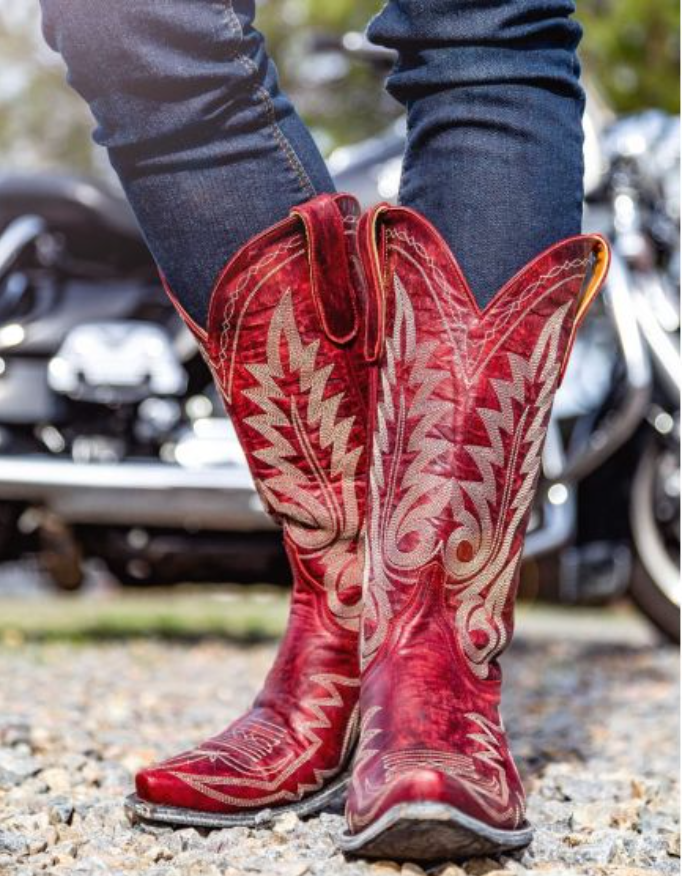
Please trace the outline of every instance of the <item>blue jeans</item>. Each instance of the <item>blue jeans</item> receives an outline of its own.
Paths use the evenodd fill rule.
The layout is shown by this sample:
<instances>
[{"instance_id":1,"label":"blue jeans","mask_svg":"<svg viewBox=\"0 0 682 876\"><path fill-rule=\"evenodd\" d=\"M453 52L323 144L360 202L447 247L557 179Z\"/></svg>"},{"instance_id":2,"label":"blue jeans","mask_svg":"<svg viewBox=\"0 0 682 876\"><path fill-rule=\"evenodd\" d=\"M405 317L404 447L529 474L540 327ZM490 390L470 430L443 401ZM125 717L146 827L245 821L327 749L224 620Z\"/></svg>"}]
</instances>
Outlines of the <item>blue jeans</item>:
<instances>
[{"instance_id":1,"label":"blue jeans","mask_svg":"<svg viewBox=\"0 0 682 876\"><path fill-rule=\"evenodd\" d=\"M285 216L292 207L334 187L324 163L307 129L278 85L276 69L266 52L262 35L253 27L255 0L41 0L45 38L65 59L70 84L86 99L97 122L94 139L106 148L154 256L182 304L197 321L203 324L214 279L231 255L252 236ZM571 19L573 0L390 0L368 29L371 40L398 50L398 60L386 87L408 110L408 138L400 201L424 213L440 230L460 262L480 303L485 303L508 277L546 246L581 229L583 95L576 53L581 28Z\"/></svg>"}]
</instances>

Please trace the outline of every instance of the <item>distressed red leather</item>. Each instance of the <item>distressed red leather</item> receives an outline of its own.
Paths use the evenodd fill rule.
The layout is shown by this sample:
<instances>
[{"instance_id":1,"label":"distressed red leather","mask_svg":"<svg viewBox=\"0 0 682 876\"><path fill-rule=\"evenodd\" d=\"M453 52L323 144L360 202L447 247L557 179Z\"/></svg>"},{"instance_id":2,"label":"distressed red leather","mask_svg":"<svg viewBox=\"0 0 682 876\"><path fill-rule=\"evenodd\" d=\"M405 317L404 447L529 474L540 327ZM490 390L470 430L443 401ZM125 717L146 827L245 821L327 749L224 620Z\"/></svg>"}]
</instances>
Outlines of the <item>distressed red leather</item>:
<instances>
[{"instance_id":1,"label":"distressed red leather","mask_svg":"<svg viewBox=\"0 0 682 876\"><path fill-rule=\"evenodd\" d=\"M367 371L363 354L362 293L355 252L357 203L349 196L322 196L297 209L291 216L247 244L226 267L213 292L207 333L182 314L199 342L239 436L260 495L267 509L281 522L294 581L289 623L277 659L250 711L209 741L137 775L137 794L148 802L225 814L289 804L316 792L344 768L356 741L359 685L358 640L361 592L359 541L364 515L366 472Z\"/></svg>"},{"instance_id":2,"label":"distressed red leather","mask_svg":"<svg viewBox=\"0 0 682 876\"><path fill-rule=\"evenodd\" d=\"M367 504L367 563L362 629L361 735L347 807L350 832L358 833L399 803L442 802L497 829L516 830L524 825L524 791L509 749L499 712L501 674L497 660L512 636L513 608L525 532L541 465L542 450L552 402L576 329L606 273L609 251L600 236L578 236L551 247L510 280L483 311L478 307L455 260L435 229L413 210L381 206L363 218L359 232L365 269L375 288L376 311L369 321L375 328L380 367L372 392L374 441Z\"/></svg>"}]
</instances>

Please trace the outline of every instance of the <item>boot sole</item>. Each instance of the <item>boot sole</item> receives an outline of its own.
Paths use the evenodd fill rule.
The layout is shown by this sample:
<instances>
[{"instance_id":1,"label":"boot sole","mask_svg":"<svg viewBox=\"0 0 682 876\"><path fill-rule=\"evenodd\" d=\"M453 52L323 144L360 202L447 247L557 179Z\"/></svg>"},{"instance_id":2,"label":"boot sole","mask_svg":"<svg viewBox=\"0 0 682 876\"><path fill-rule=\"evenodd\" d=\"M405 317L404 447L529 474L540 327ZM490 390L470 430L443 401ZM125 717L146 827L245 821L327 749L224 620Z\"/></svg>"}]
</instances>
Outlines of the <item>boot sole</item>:
<instances>
[{"instance_id":1,"label":"boot sole","mask_svg":"<svg viewBox=\"0 0 682 876\"><path fill-rule=\"evenodd\" d=\"M220 829L234 827L258 827L267 826L279 817L288 813L293 813L302 818L316 814L336 803L341 803L350 780L349 773L344 773L319 792L295 803L248 812L229 814L222 814L152 803L144 800L135 793L127 797L124 805L125 813L131 825L142 824L155 824L212 829Z\"/></svg>"},{"instance_id":2,"label":"boot sole","mask_svg":"<svg viewBox=\"0 0 682 876\"><path fill-rule=\"evenodd\" d=\"M359 857L421 861L435 861L492 855L522 849L532 841L533 830L528 823L516 830L497 829L469 816L455 808L444 804L424 802L398 805L390 809L375 822L357 834L343 833L336 842L342 851Z\"/></svg>"}]
</instances>

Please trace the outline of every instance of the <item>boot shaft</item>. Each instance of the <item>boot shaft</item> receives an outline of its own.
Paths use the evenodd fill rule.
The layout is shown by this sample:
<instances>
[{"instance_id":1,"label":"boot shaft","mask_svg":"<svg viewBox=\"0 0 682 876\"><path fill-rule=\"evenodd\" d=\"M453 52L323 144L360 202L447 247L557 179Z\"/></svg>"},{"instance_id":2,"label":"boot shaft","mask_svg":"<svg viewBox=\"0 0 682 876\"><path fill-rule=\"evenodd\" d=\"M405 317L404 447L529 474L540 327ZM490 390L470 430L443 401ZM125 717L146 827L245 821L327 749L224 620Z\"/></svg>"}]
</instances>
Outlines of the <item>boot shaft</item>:
<instances>
[{"instance_id":1,"label":"boot shaft","mask_svg":"<svg viewBox=\"0 0 682 876\"><path fill-rule=\"evenodd\" d=\"M369 481L362 656L367 666L383 645L392 619L405 609L413 590L429 578L438 583L465 665L476 678L484 679L511 635L513 602L524 537L541 466L543 445L552 404L578 327L601 284L608 266L608 248L599 236L579 236L554 245L513 277L484 309L478 307L457 264L441 237L425 219L409 209L379 207L362 219L359 235L364 262L374 293L375 309L367 323L375 326L374 347L379 364L372 392L374 442Z\"/></svg>"},{"instance_id":2,"label":"boot shaft","mask_svg":"<svg viewBox=\"0 0 682 876\"><path fill-rule=\"evenodd\" d=\"M322 196L296 208L289 217L250 241L225 267L212 292L207 330L195 325L167 290L196 339L218 387L245 454L257 490L268 512L282 524L296 589L325 590L327 620L353 632L358 629L361 597L358 543L363 522L368 453L366 433L368 377L364 359L364 290L356 248L357 202L348 195Z\"/></svg>"}]
</instances>

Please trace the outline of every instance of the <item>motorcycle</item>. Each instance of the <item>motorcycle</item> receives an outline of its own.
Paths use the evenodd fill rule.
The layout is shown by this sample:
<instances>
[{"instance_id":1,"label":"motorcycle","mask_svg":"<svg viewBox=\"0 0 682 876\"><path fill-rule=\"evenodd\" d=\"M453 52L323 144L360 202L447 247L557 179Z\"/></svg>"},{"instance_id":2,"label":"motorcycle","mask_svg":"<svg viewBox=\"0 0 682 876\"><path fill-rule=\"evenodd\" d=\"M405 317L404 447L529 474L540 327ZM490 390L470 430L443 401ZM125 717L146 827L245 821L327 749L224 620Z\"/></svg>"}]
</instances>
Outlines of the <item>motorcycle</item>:
<instances>
[{"instance_id":1,"label":"motorcycle","mask_svg":"<svg viewBox=\"0 0 682 876\"><path fill-rule=\"evenodd\" d=\"M276 530L259 502L229 418L225 416L193 341L164 296L138 230L123 201L84 179L15 177L0 180L0 560L35 550L59 586L74 589L83 581L84 560L99 557L122 583L169 583L177 581L283 580L285 565ZM679 190L672 175L680 123L660 114L613 123L592 109L587 118L587 228L608 234L614 245L613 267L601 301L587 320L554 407L544 459L543 477L528 531L522 591L568 604L606 602L628 593L667 637L679 639L679 250ZM332 153L330 164L339 188L352 191L365 203L396 198L405 128L399 121L379 138Z\"/></svg>"},{"instance_id":2,"label":"motorcycle","mask_svg":"<svg viewBox=\"0 0 682 876\"><path fill-rule=\"evenodd\" d=\"M123 199L91 181L59 176L14 176L0 179L0 537L0 559L6 560L37 552L52 579L63 589L77 589L84 580L84 561L95 556L123 583L222 580L227 571L239 580L276 580L284 564L275 529L256 496L234 429L224 413L194 341L168 301L134 219Z\"/></svg>"}]
</instances>

